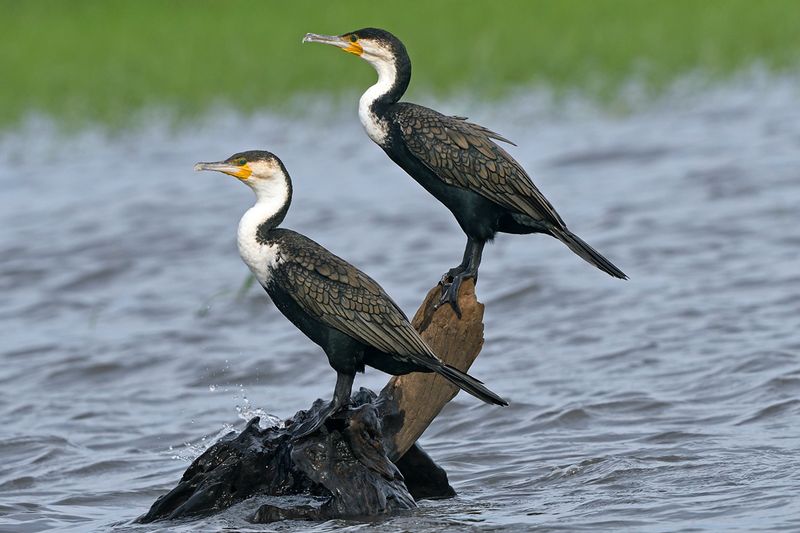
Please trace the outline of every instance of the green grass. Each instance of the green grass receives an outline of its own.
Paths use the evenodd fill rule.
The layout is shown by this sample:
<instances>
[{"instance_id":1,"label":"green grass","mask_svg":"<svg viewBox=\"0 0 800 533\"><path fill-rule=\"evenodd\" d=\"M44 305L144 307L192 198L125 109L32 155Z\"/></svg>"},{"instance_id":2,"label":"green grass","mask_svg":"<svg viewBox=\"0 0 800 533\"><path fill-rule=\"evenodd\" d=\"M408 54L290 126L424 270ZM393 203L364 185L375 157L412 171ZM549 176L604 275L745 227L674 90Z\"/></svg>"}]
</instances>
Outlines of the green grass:
<instances>
[{"instance_id":1,"label":"green grass","mask_svg":"<svg viewBox=\"0 0 800 533\"><path fill-rule=\"evenodd\" d=\"M139 109L164 106L180 117L190 117L220 102L247 112L259 108L284 109L299 94L345 95L352 99L375 78L370 68L357 58L321 45L299 43L305 32L340 33L369 25L390 29L407 44L415 68L411 92L444 95L467 92L481 97L499 97L523 85L550 87L557 92L578 90L596 98L613 100L616 90L633 77L655 92L686 73L699 72L715 80L758 62L775 71L797 69L800 51L800 0L684 0L434 1L317 1L299 2L171 0L0 0L0 126L10 126L32 111L45 113L69 124L96 122L127 124Z\"/></svg>"}]
</instances>

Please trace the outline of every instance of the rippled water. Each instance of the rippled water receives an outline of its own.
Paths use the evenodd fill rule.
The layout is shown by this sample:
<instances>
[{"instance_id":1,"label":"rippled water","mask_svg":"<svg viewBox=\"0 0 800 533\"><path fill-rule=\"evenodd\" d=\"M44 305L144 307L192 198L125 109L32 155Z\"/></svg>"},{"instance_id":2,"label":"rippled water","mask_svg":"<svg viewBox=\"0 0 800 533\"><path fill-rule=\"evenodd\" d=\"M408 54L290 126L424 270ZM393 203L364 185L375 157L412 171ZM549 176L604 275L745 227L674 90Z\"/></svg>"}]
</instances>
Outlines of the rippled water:
<instances>
[{"instance_id":1,"label":"rippled water","mask_svg":"<svg viewBox=\"0 0 800 533\"><path fill-rule=\"evenodd\" d=\"M668 97L629 116L613 116L577 104L549 110L544 99L526 97L470 115L520 144L512 150L577 233L613 259L632 279L622 283L590 268L555 240L541 236L502 236L486 251L478 293L486 305L486 346L472 371L512 403L507 409L491 408L461 393L443 412L421 441L447 470L459 497L421 504L420 510L363 526L342 520L316 524L281 523L272 529L418 531L483 528L518 531L522 525L547 530L800 530L800 108L795 80L768 79L709 90L690 97ZM0 326L3 332L0 359L0 531L26 532L46 530L270 530L245 521L255 502L246 502L216 517L178 524L131 525L131 521L174 484L190 460L229 426L238 427L259 409L285 417L332 392L335 377L321 352L286 322L259 289L235 298L247 272L235 248L235 226L252 199L250 191L228 177L191 171L194 161L222 158L243 148L268 148L282 157L293 177L297 194L285 226L302 231L371 273L411 313L427 289L460 258L464 240L450 214L392 164L363 134L353 109L295 121L263 115L250 119L222 115L191 128L148 127L135 133L59 135L38 121L0 137ZM372 370L356 383L379 389L386 377ZM452 101L437 107L461 115L468 106Z\"/></svg>"}]
</instances>

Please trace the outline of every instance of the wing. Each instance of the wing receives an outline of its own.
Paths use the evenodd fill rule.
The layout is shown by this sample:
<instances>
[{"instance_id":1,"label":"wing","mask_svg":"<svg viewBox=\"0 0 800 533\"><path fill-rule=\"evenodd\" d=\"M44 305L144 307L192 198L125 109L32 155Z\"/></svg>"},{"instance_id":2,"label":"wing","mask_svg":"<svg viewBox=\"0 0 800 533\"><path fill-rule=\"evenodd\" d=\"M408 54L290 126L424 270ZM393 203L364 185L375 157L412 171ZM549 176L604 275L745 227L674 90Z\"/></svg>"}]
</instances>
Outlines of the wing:
<instances>
[{"instance_id":1,"label":"wing","mask_svg":"<svg viewBox=\"0 0 800 533\"><path fill-rule=\"evenodd\" d=\"M505 142L510 141L482 126L468 122L466 118L446 116L427 108L411 104L397 104L395 116L404 142L411 153L447 184L473 191L506 208L563 228L565 224L553 207L533 183L525 171L508 153L495 143L493 139Z\"/></svg>"},{"instance_id":2,"label":"wing","mask_svg":"<svg viewBox=\"0 0 800 533\"><path fill-rule=\"evenodd\" d=\"M311 240L295 232L292 237L281 242L281 259L273 272L276 279L300 307L323 323L379 350L428 367L439 360L410 324L405 314L374 280L350 264Z\"/></svg>"}]
</instances>

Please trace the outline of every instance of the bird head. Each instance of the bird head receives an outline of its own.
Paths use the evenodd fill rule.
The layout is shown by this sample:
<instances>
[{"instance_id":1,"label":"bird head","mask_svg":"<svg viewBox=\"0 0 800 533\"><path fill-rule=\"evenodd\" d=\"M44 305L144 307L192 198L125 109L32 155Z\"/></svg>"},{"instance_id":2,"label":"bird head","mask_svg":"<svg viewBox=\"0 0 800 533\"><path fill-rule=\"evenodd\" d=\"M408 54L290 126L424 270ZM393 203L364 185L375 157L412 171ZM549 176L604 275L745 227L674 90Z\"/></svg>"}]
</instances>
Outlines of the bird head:
<instances>
[{"instance_id":1,"label":"bird head","mask_svg":"<svg viewBox=\"0 0 800 533\"><path fill-rule=\"evenodd\" d=\"M399 62L408 62L408 57L405 47L402 42L389 32L381 29L373 28L365 28L337 36L333 35L324 35L309 33L303 38L303 42L313 42L331 45L358 56L367 61L377 68L381 65L393 65Z\"/></svg>"},{"instance_id":2,"label":"bird head","mask_svg":"<svg viewBox=\"0 0 800 533\"><path fill-rule=\"evenodd\" d=\"M215 162L199 162L194 167L196 171L208 170L221 172L235 177L247 185L259 195L274 190L276 185L280 187L288 185L288 174L283 164L278 157L268 151L252 150L236 153L223 161Z\"/></svg>"}]
</instances>

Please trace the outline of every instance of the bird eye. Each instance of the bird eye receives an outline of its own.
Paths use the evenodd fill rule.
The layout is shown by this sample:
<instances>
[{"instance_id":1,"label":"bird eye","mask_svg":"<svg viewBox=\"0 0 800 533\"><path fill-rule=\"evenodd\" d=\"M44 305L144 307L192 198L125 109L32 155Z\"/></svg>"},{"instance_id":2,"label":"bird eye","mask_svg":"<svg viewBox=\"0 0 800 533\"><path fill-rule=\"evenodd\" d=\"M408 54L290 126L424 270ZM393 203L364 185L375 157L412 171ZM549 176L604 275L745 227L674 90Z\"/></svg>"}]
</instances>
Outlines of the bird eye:
<instances>
[{"instance_id":1,"label":"bird eye","mask_svg":"<svg viewBox=\"0 0 800 533\"><path fill-rule=\"evenodd\" d=\"M354 43L359 40L358 39L357 35L353 34L350 34L349 38L350 42Z\"/></svg>"},{"instance_id":2,"label":"bird eye","mask_svg":"<svg viewBox=\"0 0 800 533\"><path fill-rule=\"evenodd\" d=\"M247 162L245 158L241 158L237 160L236 163L239 166L244 166Z\"/></svg>"}]
</instances>

